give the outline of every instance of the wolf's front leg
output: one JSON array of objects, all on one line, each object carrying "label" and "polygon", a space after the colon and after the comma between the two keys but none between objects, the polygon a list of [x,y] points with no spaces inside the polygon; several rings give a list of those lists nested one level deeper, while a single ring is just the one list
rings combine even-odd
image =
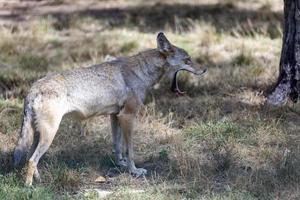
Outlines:
[{"label": "wolf's front leg", "polygon": [[121,149],[122,141],[122,137],[120,124],[118,119],[117,115],[111,114],[113,115],[110,115],[111,124],[113,143],[113,153],[115,154],[116,164],[119,166],[123,167],[127,167],[127,161],[123,158]]},{"label": "wolf's front leg", "polygon": [[130,173],[134,176],[138,177],[146,174],[148,170],[141,168],[136,168],[134,161],[133,145],[132,138],[132,134],[133,132],[136,115],[137,112],[139,107],[138,100],[133,97],[128,99],[125,103],[124,107],[117,117],[118,117],[122,131],[123,138],[125,145],[125,152],[127,160],[128,169]]},{"label": "wolf's front leg", "polygon": [[84,120],[80,122],[80,136],[86,137],[88,134],[87,128],[88,120]]}]

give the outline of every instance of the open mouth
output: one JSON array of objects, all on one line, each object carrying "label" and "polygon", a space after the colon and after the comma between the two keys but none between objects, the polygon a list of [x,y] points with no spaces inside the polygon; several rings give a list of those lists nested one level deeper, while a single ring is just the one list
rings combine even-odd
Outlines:
[{"label": "open mouth", "polygon": [[180,90],[178,84],[177,79],[177,75],[179,71],[184,70],[192,73],[196,75],[200,75],[199,76],[205,73],[206,71],[206,69],[199,73],[191,71],[184,69],[180,69],[175,72],[171,87],[171,91],[179,95],[182,95],[186,93],[186,92]]}]

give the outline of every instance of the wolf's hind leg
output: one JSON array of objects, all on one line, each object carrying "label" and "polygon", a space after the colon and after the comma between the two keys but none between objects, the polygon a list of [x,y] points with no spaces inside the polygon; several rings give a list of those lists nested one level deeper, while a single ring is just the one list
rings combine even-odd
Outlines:
[{"label": "wolf's hind leg", "polygon": [[33,177],[34,176],[37,181],[40,181],[40,177],[38,171],[37,166],[40,159],[48,149],[50,146],[58,129],[62,116],[63,115],[58,115],[47,113],[42,113],[37,115],[37,126],[36,128],[39,133],[39,141],[37,146],[33,154],[30,158],[28,162],[28,166],[26,178],[26,185],[32,185],[32,181]]}]

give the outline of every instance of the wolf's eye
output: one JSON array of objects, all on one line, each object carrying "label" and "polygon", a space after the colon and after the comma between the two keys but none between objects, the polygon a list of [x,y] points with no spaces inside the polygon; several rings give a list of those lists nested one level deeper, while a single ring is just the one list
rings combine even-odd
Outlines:
[{"label": "wolf's eye", "polygon": [[184,64],[191,64],[192,63],[190,59],[191,58],[187,58],[187,60],[186,58],[184,62],[186,63]]}]

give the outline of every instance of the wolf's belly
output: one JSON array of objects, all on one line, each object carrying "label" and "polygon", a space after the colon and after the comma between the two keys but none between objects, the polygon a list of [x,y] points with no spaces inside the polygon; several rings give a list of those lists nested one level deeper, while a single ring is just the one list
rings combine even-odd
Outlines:
[{"label": "wolf's belly", "polygon": [[82,119],[91,117],[97,115],[115,114],[119,112],[121,107],[122,107],[127,95],[125,91],[121,90],[117,91],[110,90],[109,92],[104,92],[102,93],[98,88],[98,94],[96,90],[93,94],[87,94],[87,92],[82,92],[82,94],[77,96],[71,96],[67,99],[71,107],[70,112],[74,113],[75,116]]},{"label": "wolf's belly", "polygon": [[94,116],[103,115],[115,114],[119,113],[120,109],[120,107],[119,106],[115,104],[116,105],[99,106],[92,108],[84,108],[82,107],[75,110],[74,110],[70,113],[72,117],[73,117],[80,120],[86,119]]}]

